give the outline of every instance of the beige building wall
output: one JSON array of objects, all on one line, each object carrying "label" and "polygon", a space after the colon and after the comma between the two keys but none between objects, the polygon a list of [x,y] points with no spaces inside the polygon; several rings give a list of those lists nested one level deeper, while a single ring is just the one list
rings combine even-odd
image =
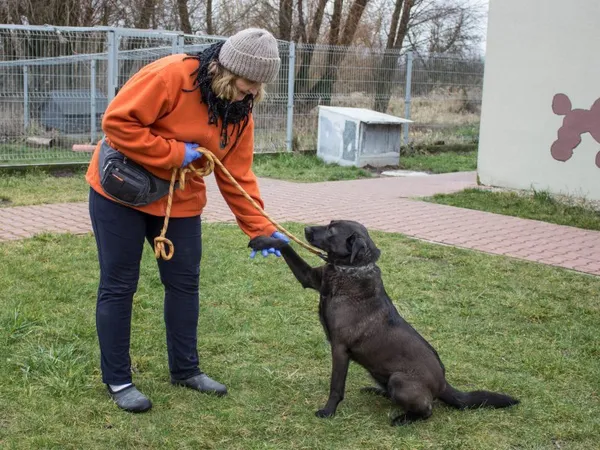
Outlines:
[{"label": "beige building wall", "polygon": [[536,189],[600,200],[600,0],[490,0],[478,165],[479,180],[482,184],[522,189]]}]

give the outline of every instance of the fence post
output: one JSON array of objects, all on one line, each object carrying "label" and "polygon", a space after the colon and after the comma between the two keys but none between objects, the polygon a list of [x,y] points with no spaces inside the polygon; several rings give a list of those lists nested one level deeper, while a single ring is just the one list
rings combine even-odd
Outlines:
[{"label": "fence post", "polygon": [[290,153],[293,149],[293,121],[294,99],[294,90],[295,68],[295,44],[292,40],[289,44],[288,73],[287,111],[286,140],[286,150]]},{"label": "fence post", "polygon": [[29,127],[29,103],[28,80],[28,66],[24,65],[23,68],[23,79],[24,113],[24,130],[26,134]]},{"label": "fence post", "polygon": [[[405,119],[410,120],[411,104],[411,95],[412,75],[413,59],[413,55],[412,51],[408,51],[406,57],[407,62],[406,71],[405,103]],[[409,124],[407,123],[403,124],[404,131],[404,145],[408,145],[409,139]]]},{"label": "fence post", "polygon": [[107,49],[108,53],[107,70],[107,81],[108,91],[107,96],[109,104],[115,96],[118,83],[118,48],[119,44],[118,39],[118,35],[116,30],[109,30],[107,33]]},{"label": "fence post", "polygon": [[185,45],[185,36],[180,34],[177,35],[173,37],[172,46],[172,54],[175,54],[182,53]]},{"label": "fence post", "polygon": [[92,58],[90,69],[90,83],[91,97],[90,120],[91,120],[90,124],[91,144],[94,144],[96,137],[96,88],[96,60]]}]

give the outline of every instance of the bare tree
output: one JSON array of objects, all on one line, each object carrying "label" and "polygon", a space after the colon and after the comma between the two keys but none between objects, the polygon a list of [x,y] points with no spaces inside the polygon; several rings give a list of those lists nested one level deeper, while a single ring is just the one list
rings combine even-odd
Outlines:
[{"label": "bare tree", "polygon": [[279,5],[279,39],[290,41],[292,37],[292,33],[293,5],[293,0],[280,0]]},{"label": "bare tree", "polygon": [[481,40],[483,33],[481,26],[484,10],[483,5],[465,0],[416,0],[414,13],[411,18],[411,26],[407,36],[411,47],[419,56],[423,57],[433,54],[441,54],[459,56],[466,56],[474,51]]},{"label": "bare tree", "polygon": [[310,90],[310,97],[305,101],[304,108],[312,109],[319,101],[323,104],[330,104],[333,87],[337,79],[338,73],[338,67],[345,57],[348,49],[347,48],[352,42],[365,8],[370,0],[354,0],[349,9],[340,35],[340,26],[336,14],[339,10],[341,20],[341,11],[343,11],[343,5],[342,0],[335,0],[334,5],[334,12],[332,19],[329,44],[336,47],[330,47],[327,54],[326,62],[326,66],[320,77]]},{"label": "bare tree", "polygon": [[414,4],[414,0],[396,0],[394,9],[391,20],[385,51],[382,56],[379,67],[376,72],[376,83],[374,109],[381,112],[387,111],[391,94],[391,89],[394,84],[394,73],[398,65],[400,54],[408,29],[411,11]]},{"label": "bare tree", "polygon": [[143,2],[140,13],[135,23],[136,28],[146,29],[150,27],[150,20],[153,14],[156,4],[156,0],[143,0]]},{"label": "bare tree", "polygon": [[181,30],[185,33],[190,34],[192,33],[192,29],[190,21],[187,0],[177,0],[178,11],[181,25]]},{"label": "bare tree", "polygon": [[76,26],[93,25],[94,9],[98,6],[91,0],[31,0],[24,2],[17,0],[4,0],[1,6],[0,13],[3,23],[12,23],[38,25],[49,24],[57,26]]},{"label": "bare tree", "polygon": [[342,17],[343,0],[334,0],[333,11],[331,18],[330,28],[329,33],[329,39],[328,41],[329,45],[334,46],[338,44],[339,40],[340,29]]},{"label": "bare tree", "polygon": [[[309,77],[314,51],[314,45],[317,41],[319,36],[325,10],[328,0],[318,0],[313,17],[312,18],[307,41],[305,38],[304,43],[308,44],[303,50],[299,52],[300,66],[295,78],[295,92],[304,93],[308,91],[310,82]],[[299,32],[306,37],[307,34],[305,28]]]},{"label": "bare tree", "polygon": [[214,28],[213,25],[213,1],[211,0],[206,0],[206,28],[207,34],[211,35],[215,34]]},{"label": "bare tree", "polygon": [[294,41],[298,42],[302,41],[303,42],[307,42],[306,26],[304,19],[304,5],[303,7],[304,1],[302,0],[297,0],[297,10],[298,22],[295,33],[294,37]]}]

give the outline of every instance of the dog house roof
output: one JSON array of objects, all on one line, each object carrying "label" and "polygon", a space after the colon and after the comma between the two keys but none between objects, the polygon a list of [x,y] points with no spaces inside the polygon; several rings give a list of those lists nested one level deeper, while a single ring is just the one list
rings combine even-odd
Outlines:
[{"label": "dog house roof", "polygon": [[341,107],[319,106],[320,109],[326,111],[342,115],[354,120],[369,124],[395,124],[412,123],[411,120],[398,117],[363,108]]}]

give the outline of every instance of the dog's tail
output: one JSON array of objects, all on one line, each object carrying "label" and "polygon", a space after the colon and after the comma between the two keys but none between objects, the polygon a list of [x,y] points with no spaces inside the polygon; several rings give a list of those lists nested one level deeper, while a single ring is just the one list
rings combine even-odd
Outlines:
[{"label": "dog's tail", "polygon": [[453,388],[450,384],[446,383],[446,387],[438,398],[447,404],[458,409],[464,409],[481,407],[500,408],[508,407],[518,404],[519,400],[504,394],[486,391],[480,391],[462,392]]}]

